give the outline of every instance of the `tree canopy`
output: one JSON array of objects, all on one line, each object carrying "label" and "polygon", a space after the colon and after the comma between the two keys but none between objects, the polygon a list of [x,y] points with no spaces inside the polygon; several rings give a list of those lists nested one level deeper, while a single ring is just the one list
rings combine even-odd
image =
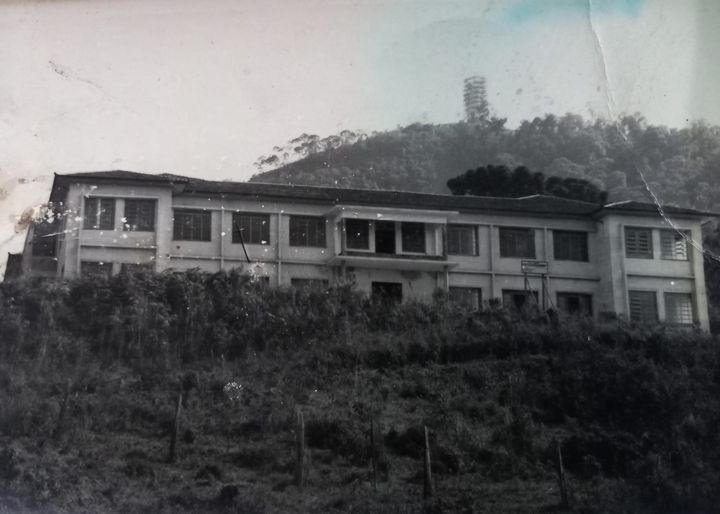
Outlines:
[{"label": "tree canopy", "polygon": [[447,186],[454,195],[496,196],[503,197],[521,197],[539,194],[544,194],[595,203],[605,203],[607,199],[607,192],[602,190],[596,185],[587,180],[569,177],[564,178],[555,176],[547,178],[540,172],[533,173],[524,166],[517,167],[512,171],[506,166],[487,165],[487,166],[469,170],[462,174],[447,181]]}]

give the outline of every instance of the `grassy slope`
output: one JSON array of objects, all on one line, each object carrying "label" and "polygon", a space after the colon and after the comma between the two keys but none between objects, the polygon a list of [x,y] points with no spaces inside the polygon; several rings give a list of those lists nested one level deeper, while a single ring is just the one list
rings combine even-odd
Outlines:
[{"label": "grassy slope", "polygon": [[[542,318],[520,317],[494,308],[475,313],[447,308],[444,304],[378,308],[347,292],[301,292],[258,288],[231,274],[114,278],[108,282],[34,283],[0,286],[0,512],[416,512],[422,509],[422,425],[430,427],[437,493],[436,512],[538,512],[558,504],[553,440],[561,439],[576,512],[710,512],[720,493],[720,357],[716,340],[693,332],[566,319],[555,327]],[[304,412],[309,450],[309,484],[302,490],[293,485],[294,409]],[[177,462],[166,463],[175,400],[181,387],[188,390]],[[369,442],[370,419],[376,421],[384,437],[377,488],[372,485]],[[66,430],[57,440],[53,438],[67,379],[72,380]],[[244,386],[239,404],[232,406],[222,389],[231,380]],[[227,360],[207,355],[211,348],[244,348],[243,355]],[[196,351],[178,359],[173,348]],[[222,503],[222,490],[235,493],[231,500]],[[195,298],[192,312],[183,298]]]}]

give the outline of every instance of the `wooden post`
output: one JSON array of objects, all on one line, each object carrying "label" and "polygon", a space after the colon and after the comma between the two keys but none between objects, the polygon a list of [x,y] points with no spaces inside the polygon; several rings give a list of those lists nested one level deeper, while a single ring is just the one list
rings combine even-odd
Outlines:
[{"label": "wooden post", "polygon": [[424,426],[424,444],[425,448],[424,455],[424,490],[423,497],[426,499],[433,497],[434,493],[433,487],[431,465],[430,447],[429,440],[429,434],[427,426]]},{"label": "wooden post", "polygon": [[563,508],[569,508],[569,498],[567,485],[565,477],[563,461],[560,441],[556,439],[557,449],[557,464],[558,482],[560,493],[561,501],[560,506]]},{"label": "wooden post", "polygon": [[370,444],[371,456],[372,476],[372,480],[374,488],[377,488],[378,452],[377,444],[376,440],[375,427],[374,419],[371,418],[370,431]]},{"label": "wooden post", "polygon": [[171,437],[169,450],[168,461],[170,463],[174,463],[176,459],[176,452],[177,442],[179,437],[180,425],[180,418],[182,406],[182,391],[178,395],[174,419],[173,429],[171,433]]},{"label": "wooden post", "polygon": [[66,386],[64,396],[57,422],[53,436],[54,439],[57,440],[61,437],[65,429],[65,421],[67,414],[69,399],[71,388],[71,379],[67,379]]},{"label": "wooden post", "polygon": [[296,456],[295,479],[295,483],[298,487],[303,488],[305,481],[305,435],[303,415],[299,408],[296,411]]}]

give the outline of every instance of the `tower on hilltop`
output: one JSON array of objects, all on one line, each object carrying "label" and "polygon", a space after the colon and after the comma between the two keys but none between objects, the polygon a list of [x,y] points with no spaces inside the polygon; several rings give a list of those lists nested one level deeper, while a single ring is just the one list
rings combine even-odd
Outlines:
[{"label": "tower on hilltop", "polygon": [[486,87],[486,82],[484,77],[478,76],[472,76],[464,79],[464,95],[465,117],[466,122],[471,123],[476,123],[486,121],[489,117],[489,108],[487,100]]}]

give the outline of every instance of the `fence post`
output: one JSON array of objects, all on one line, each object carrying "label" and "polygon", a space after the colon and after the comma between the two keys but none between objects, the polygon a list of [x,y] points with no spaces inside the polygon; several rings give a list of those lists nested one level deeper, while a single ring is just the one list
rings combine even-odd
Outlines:
[{"label": "fence post", "polygon": [[434,494],[433,482],[432,481],[431,459],[430,452],[429,435],[427,426],[424,426],[424,486],[423,497],[426,499],[432,498]]},{"label": "fence post", "polygon": [[569,508],[569,498],[567,484],[565,476],[562,454],[560,439],[556,440],[557,450],[557,464],[558,482],[560,493],[561,501],[560,506],[563,508]]},{"label": "fence post", "polygon": [[296,411],[296,456],[295,479],[295,483],[298,487],[303,488],[305,481],[305,435],[303,414],[299,408]]},{"label": "fence post", "polygon": [[378,453],[375,429],[376,431],[374,420],[375,419],[371,418],[370,423],[370,445],[371,455],[372,475],[372,479],[373,485],[376,490],[377,487],[378,457]]},{"label": "fence post", "polygon": [[178,395],[175,413],[173,427],[171,434],[170,446],[169,448],[168,463],[174,463],[176,459],[176,453],[177,441],[179,436],[180,426],[180,418],[182,406],[182,391]]},{"label": "fence post", "polygon": [[71,388],[71,379],[67,379],[63,400],[55,429],[53,435],[53,439],[57,440],[61,437],[65,429],[65,418],[66,420],[68,406]]}]

